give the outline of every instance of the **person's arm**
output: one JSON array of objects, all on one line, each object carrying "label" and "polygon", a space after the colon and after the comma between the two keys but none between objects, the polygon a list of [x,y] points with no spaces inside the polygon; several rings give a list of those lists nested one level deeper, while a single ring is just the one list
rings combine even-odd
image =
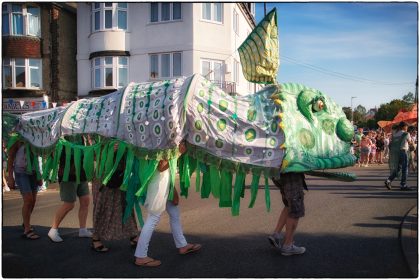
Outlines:
[{"label": "person's arm", "polygon": [[158,164],[158,168],[159,172],[162,172],[168,169],[169,167],[169,161],[167,160],[160,160]]},{"label": "person's arm", "polygon": [[17,151],[19,147],[19,143],[17,142],[9,149],[8,162],[7,166],[8,168],[8,175],[7,182],[9,187],[12,188],[14,187],[15,183],[13,175],[13,168],[16,155]]}]

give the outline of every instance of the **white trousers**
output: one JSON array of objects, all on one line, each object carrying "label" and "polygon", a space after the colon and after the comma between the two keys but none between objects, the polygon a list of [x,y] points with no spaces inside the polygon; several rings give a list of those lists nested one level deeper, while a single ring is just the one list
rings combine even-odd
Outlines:
[{"label": "white trousers", "polygon": [[[141,229],[141,233],[137,245],[136,250],[134,256],[140,258],[146,258],[150,241],[155,228],[160,221],[161,213],[149,213],[148,217],[144,224],[143,228]],[[180,220],[179,210],[178,206],[175,206],[172,202],[168,201],[166,204],[166,211],[168,212],[170,219],[170,225],[172,233],[176,248],[180,248],[186,246],[187,242],[183,234],[182,228]]]}]

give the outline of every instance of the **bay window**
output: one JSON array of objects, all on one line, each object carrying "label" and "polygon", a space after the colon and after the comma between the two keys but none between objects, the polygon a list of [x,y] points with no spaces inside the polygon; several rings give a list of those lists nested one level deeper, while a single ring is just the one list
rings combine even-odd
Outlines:
[{"label": "bay window", "polygon": [[38,89],[42,88],[42,59],[22,58],[4,58],[3,61],[3,77],[2,75],[3,88],[23,88]]},{"label": "bay window", "polygon": [[41,33],[40,20],[40,9],[38,6],[27,4],[14,3],[12,4],[3,4],[2,8],[2,35],[14,35],[35,36],[40,37]]},{"label": "bay window", "polygon": [[127,30],[128,24],[128,3],[109,3],[111,2],[100,3],[96,2],[92,4],[92,32],[96,31],[111,30]]},{"label": "bay window", "polygon": [[109,56],[107,57],[97,57],[92,60],[92,88],[96,89],[105,88],[122,88],[128,84],[128,57],[114,56],[116,57]]}]

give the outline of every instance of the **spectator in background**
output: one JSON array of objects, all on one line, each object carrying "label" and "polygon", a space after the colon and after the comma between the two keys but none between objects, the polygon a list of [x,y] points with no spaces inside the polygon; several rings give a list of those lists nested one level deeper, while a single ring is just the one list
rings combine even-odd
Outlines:
[{"label": "spectator in background", "polygon": [[353,141],[354,147],[355,155],[357,158],[358,159],[357,162],[359,165],[360,167],[361,155],[361,148],[360,146],[363,134],[363,127],[359,127],[357,130],[357,131],[354,136],[354,143]]},{"label": "spectator in background", "polygon": [[376,140],[376,162],[379,164],[383,164],[383,160],[384,142],[384,133],[382,132],[378,134]]},{"label": "spectator in background", "polygon": [[389,157],[389,148],[390,138],[390,134],[386,133],[384,134],[384,138],[383,140],[384,144],[383,159],[388,159]]},{"label": "spectator in background", "polygon": [[361,146],[361,159],[359,165],[359,166],[368,167],[368,162],[372,144],[371,141],[368,136],[363,135],[362,138],[360,146]]},{"label": "spectator in background", "polygon": [[408,158],[409,146],[412,142],[410,135],[407,131],[408,127],[408,124],[404,122],[400,122],[397,132],[393,135],[392,140],[390,146],[390,158],[389,162],[390,170],[390,175],[385,181],[385,185],[390,191],[392,181],[397,177],[399,172],[401,171],[401,178],[400,189],[404,191],[412,190],[407,186],[406,182],[408,170]]},{"label": "spectator in background", "polygon": [[372,164],[376,162],[376,132],[374,131],[370,131],[369,134],[370,135],[369,138],[371,141],[371,151],[369,155],[369,163]]},{"label": "spectator in background", "polygon": [[408,129],[408,134],[409,132],[412,141],[409,145],[409,169],[412,172],[416,172],[417,170],[417,166],[415,162],[417,149],[417,134],[416,129],[414,126],[410,126]]}]

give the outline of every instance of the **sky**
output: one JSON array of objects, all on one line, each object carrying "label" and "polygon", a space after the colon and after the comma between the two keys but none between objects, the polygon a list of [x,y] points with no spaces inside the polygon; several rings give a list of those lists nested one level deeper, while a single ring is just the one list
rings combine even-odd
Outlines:
[{"label": "sky", "polygon": [[[266,3],[266,10],[267,14],[272,8],[277,7],[277,20],[279,32],[280,64],[277,78],[280,83],[289,82],[299,83],[319,90],[332,98],[343,107],[362,105],[368,110],[402,97],[409,92],[415,93],[418,61],[418,50],[417,37],[418,33],[417,2],[389,2],[377,3],[350,2],[296,3]],[[264,3],[256,3],[256,21],[259,22],[264,16]],[[355,97],[351,105],[351,97]]]}]

